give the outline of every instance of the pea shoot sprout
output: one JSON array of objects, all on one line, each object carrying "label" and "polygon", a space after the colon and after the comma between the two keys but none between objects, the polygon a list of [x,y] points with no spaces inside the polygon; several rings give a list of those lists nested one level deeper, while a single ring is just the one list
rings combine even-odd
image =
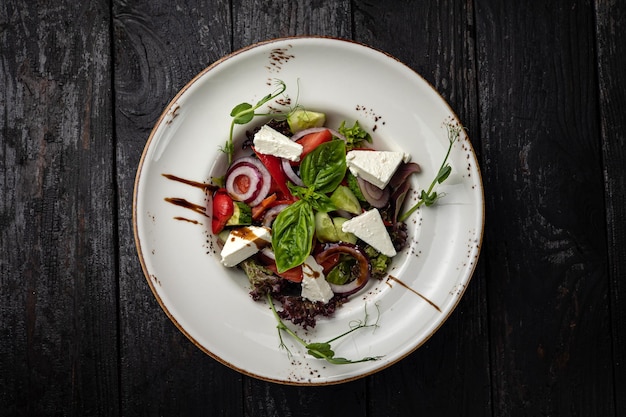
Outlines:
[{"label": "pea shoot sprout", "polygon": [[273,113],[255,113],[259,108],[268,102],[274,99],[285,92],[286,88],[286,84],[281,80],[276,80],[277,87],[275,91],[266,95],[254,105],[244,102],[237,105],[231,110],[230,116],[233,118],[231,122],[229,136],[228,140],[222,149],[228,156],[228,164],[232,163],[232,159],[234,152],[233,136],[235,124],[243,125],[249,123],[255,116],[269,116],[276,115]]},{"label": "pea shoot sprout", "polygon": [[359,329],[371,327],[378,327],[378,318],[374,324],[368,324],[369,315],[365,308],[365,318],[354,323],[349,330],[325,342],[317,342],[307,343],[292,330],[284,324],[275,308],[271,295],[268,293],[267,297],[272,311],[277,322],[277,326],[280,342],[280,347],[285,349],[290,353],[283,339],[282,332],[284,331],[307,349],[307,353],[312,356],[319,359],[323,359],[332,364],[348,364],[379,360],[382,356],[366,357],[356,360],[352,360],[341,357],[336,357],[335,353],[332,349],[331,343]]},{"label": "pea shoot sprout", "polygon": [[452,170],[451,166],[447,162],[453,146],[459,137],[464,128],[461,126],[450,123],[446,123],[449,144],[447,152],[436,176],[427,190],[422,190],[420,194],[419,201],[402,215],[397,219],[402,222],[406,220],[409,216],[423,205],[430,206],[434,204],[441,196],[441,195],[434,191],[435,186],[444,182],[449,176]]}]

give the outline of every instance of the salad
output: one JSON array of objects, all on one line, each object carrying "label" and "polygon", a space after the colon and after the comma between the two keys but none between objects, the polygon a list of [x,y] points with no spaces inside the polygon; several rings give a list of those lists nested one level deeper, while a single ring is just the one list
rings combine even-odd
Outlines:
[{"label": "salad", "polygon": [[[360,328],[376,326],[368,323],[367,310],[364,320],[336,338],[324,343],[307,343],[284,324],[283,319],[305,328],[315,327],[317,316],[330,316],[354,294],[360,291],[370,280],[383,279],[394,256],[405,248],[408,238],[405,220],[422,205],[430,206],[440,198],[434,188],[449,176],[451,169],[446,160],[463,127],[448,125],[449,147],[439,171],[427,190],[422,190],[417,203],[403,213],[402,207],[410,186],[410,177],[422,169],[404,153],[372,149],[372,136],[356,122],[343,122],[338,126],[326,126],[326,114],[298,107],[286,114],[256,112],[259,108],[285,91],[286,85],[279,80],[279,88],[254,104],[244,103],[233,107],[230,137],[222,149],[228,156],[229,164],[223,176],[212,180],[217,185],[210,200],[212,231],[221,243],[221,263],[226,267],[239,268],[245,272],[251,285],[250,294],[253,300],[267,299],[277,320],[281,346],[286,347],[282,341],[281,330],[288,333],[306,347],[309,354],[332,363],[350,363],[379,359],[371,356],[355,361],[336,357],[329,343]],[[269,116],[268,122],[247,132],[242,146],[244,156],[234,158],[233,128],[235,124],[247,124],[256,116]],[[275,301],[283,307],[278,311]]]},{"label": "salad", "polygon": [[243,145],[246,155],[232,160],[212,197],[212,230],[223,244],[220,261],[227,267],[238,267],[245,271],[252,287],[251,295],[256,301],[269,295],[283,306],[279,316],[305,328],[315,326],[317,315],[329,316],[351,295],[363,288],[370,279],[383,279],[392,258],[407,244],[406,224],[398,219],[404,199],[409,189],[409,176],[420,171],[420,167],[404,152],[378,151],[371,148],[372,137],[356,121],[351,124],[344,122],[336,128],[325,126],[325,113],[298,108],[284,117],[271,119],[268,123],[248,132]]}]

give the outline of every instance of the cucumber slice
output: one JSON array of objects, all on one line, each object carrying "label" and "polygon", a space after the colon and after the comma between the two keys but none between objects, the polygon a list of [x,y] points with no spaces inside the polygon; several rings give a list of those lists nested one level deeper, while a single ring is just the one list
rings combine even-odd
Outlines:
[{"label": "cucumber slice", "polygon": [[353,192],[347,186],[339,185],[330,197],[331,202],[334,204],[337,209],[343,210],[356,215],[361,214],[362,210],[359,201]]},{"label": "cucumber slice", "polygon": [[226,224],[226,226],[236,226],[251,225],[252,219],[251,207],[246,204],[242,202],[234,202],[234,210],[233,214],[229,219]]},{"label": "cucumber slice", "polygon": [[337,242],[338,238],[337,231],[334,224],[332,220],[328,214],[323,212],[315,212],[315,228],[317,239],[321,242]]},{"label": "cucumber slice", "polygon": [[343,242],[355,244],[357,243],[357,237],[353,233],[347,232],[342,231],[342,224],[349,219],[342,217],[334,217],[332,220],[335,227],[338,240]]},{"label": "cucumber slice", "polygon": [[326,115],[323,113],[317,112],[301,109],[297,109],[288,115],[287,120],[289,126],[292,133],[295,133],[302,130],[314,127],[320,127],[324,126],[326,119]]}]

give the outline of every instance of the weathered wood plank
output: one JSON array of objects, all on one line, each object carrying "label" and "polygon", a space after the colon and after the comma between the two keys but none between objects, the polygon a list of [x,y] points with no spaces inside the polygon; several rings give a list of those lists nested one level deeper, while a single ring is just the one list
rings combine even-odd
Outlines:
[{"label": "weathered wood plank", "polygon": [[[427,343],[401,362],[371,378],[369,399],[372,415],[409,415],[428,414],[441,416],[472,415],[490,415],[489,365],[485,276],[480,265],[457,310]],[[480,151],[480,139],[476,101],[472,3],[419,1],[381,3],[356,1],[355,16],[355,39],[385,50],[404,62],[430,82],[455,111],[466,128],[475,148]]]},{"label": "weathered wood plank", "polygon": [[127,1],[115,1],[113,5],[114,23],[115,82],[118,196],[119,200],[120,284],[121,387],[122,413],[126,415],[165,415],[170,416],[213,415],[237,416],[242,414],[241,376],[204,354],[171,323],[154,298],[140,268],[134,242],[131,222],[133,185],[140,156],[153,125],[166,105],[183,86],[204,68],[231,50],[230,37],[230,9],[227,1],[215,1],[203,2],[190,0],[181,2]]},{"label": "weathered wood plank", "polygon": [[606,202],[610,284],[610,303],[613,343],[613,356],[616,403],[616,415],[626,415],[626,339],[626,286],[623,282],[626,272],[626,197],[624,193],[626,189],[626,175],[624,162],[626,158],[625,148],[626,144],[626,81],[624,77],[626,73],[626,28],[626,3],[617,1],[599,1],[595,1],[596,20],[596,35],[599,77],[600,122],[604,162],[604,172],[606,192]]},{"label": "weathered wood plank", "polygon": [[329,416],[366,415],[367,392],[363,379],[338,385],[315,387],[300,387],[279,385],[246,378],[245,383],[245,416],[252,416],[274,417],[291,416],[306,417]]},{"label": "weathered wood plank", "polygon": [[116,415],[118,410],[117,315],[113,173],[112,108],[110,89],[110,69],[109,5],[107,1],[81,2],[62,1],[41,4],[25,1],[10,0],[0,3],[0,224],[0,251],[2,258],[0,270],[0,407],[4,415]]},{"label": "weathered wood plank", "polygon": [[301,35],[318,35],[349,38],[351,33],[351,15],[350,2],[345,0],[317,0],[307,1],[303,0],[289,1],[257,0],[253,1],[233,0],[233,47],[237,49],[256,42],[274,38]]},{"label": "weathered wood plank", "polygon": [[486,236],[489,243],[483,252],[489,274],[488,289],[492,357],[493,415],[560,415],[581,416],[614,414],[611,353],[611,331],[608,310],[608,291],[603,172],[599,134],[592,6],[585,1],[531,2],[492,2],[477,0],[476,6],[479,96],[488,226]]}]

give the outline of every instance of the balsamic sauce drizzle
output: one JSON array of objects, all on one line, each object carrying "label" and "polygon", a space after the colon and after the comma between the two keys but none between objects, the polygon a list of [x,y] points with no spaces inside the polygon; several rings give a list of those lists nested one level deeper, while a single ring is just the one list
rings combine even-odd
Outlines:
[{"label": "balsamic sauce drizzle", "polygon": [[441,312],[441,309],[433,302],[420,293],[403,282],[397,278],[391,275],[389,275],[386,282],[390,287],[394,287],[393,286],[389,281],[394,281],[396,282],[405,288],[416,294],[418,296],[424,300],[433,307],[439,312]]},{"label": "balsamic sauce drizzle", "polygon": [[[193,203],[182,198],[170,197],[166,197],[164,200],[169,203],[191,210],[206,217],[210,217],[206,212],[206,206]],[[204,190],[206,192],[212,192],[219,188],[215,185],[186,179],[170,174],[162,174],[165,178]],[[175,220],[185,221],[196,224],[200,224],[198,221],[176,216],[178,217],[174,217]]]}]

